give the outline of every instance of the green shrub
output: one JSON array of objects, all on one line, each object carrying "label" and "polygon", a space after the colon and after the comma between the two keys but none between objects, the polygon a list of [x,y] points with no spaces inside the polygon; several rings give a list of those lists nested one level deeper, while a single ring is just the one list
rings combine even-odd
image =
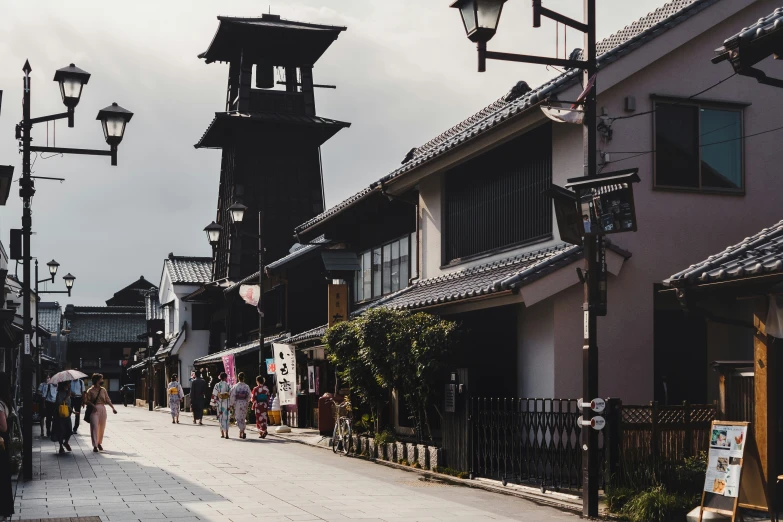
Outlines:
[{"label": "green shrub", "polygon": [[354,422],[353,427],[355,433],[360,434],[371,432],[374,430],[375,420],[373,416],[369,414],[363,414],[360,419]]},{"label": "green shrub", "polygon": [[637,492],[633,489],[628,487],[612,487],[607,490],[605,494],[608,510],[613,513],[618,513],[635,494]]},{"label": "green shrub", "polygon": [[409,465],[407,460],[405,459],[400,459],[398,463],[401,465],[406,466],[408,466]]},{"label": "green shrub", "polygon": [[620,513],[632,522],[672,522],[684,520],[687,513],[697,501],[694,496],[669,493],[664,486],[658,485],[641,492],[634,496],[625,504]]},{"label": "green shrub", "polygon": [[447,467],[436,466],[433,470],[434,472],[448,475],[456,477],[461,479],[465,479],[469,478],[469,474],[466,472],[457,470]]},{"label": "green shrub", "polygon": [[396,442],[396,435],[392,430],[388,429],[380,433],[375,434],[374,438],[376,445],[392,443]]},{"label": "green shrub", "polygon": [[417,461],[413,463],[412,462],[411,466],[418,469],[421,469],[421,466],[419,462]]}]

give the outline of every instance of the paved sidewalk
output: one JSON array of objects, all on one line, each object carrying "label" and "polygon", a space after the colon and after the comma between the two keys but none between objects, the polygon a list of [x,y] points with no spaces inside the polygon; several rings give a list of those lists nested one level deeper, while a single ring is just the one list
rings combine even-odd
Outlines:
[{"label": "paved sidewalk", "polygon": [[367,463],[275,437],[259,440],[250,432],[247,440],[237,439],[235,427],[229,440],[221,439],[216,425],[193,426],[191,418],[183,416],[181,425],[171,425],[169,416],[152,413],[140,408],[118,408],[119,414],[109,416],[103,453],[92,453],[87,426],[79,428],[82,433],[72,439],[73,454],[57,455],[55,444],[35,437],[37,479],[20,485],[17,500],[20,511],[14,520],[98,516],[103,522],[171,519],[239,522],[261,520],[265,522],[328,521],[376,521],[391,522],[488,521],[492,520],[553,521],[577,520],[577,516],[515,498],[419,479],[418,475]]}]

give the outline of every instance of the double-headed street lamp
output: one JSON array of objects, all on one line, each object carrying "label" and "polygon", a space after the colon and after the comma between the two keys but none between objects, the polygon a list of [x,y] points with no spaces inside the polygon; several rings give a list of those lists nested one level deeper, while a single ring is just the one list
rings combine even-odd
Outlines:
[{"label": "double-headed street lamp", "polygon": [[[577,104],[584,106],[583,133],[584,163],[584,176],[591,179],[597,177],[597,146],[596,77],[597,69],[595,0],[583,0],[585,23],[580,22],[543,7],[542,0],[532,0],[533,14],[533,27],[540,27],[542,16],[571,27],[585,34],[583,60],[577,60],[573,55],[568,59],[563,59],[487,51],[487,42],[495,35],[506,0],[456,0],[450,7],[459,9],[468,38],[477,44],[479,73],[486,71],[486,60],[491,59],[548,65],[582,70],[584,75],[583,83],[585,88]],[[583,397],[587,402],[598,396],[597,316],[606,314],[601,310],[600,295],[600,284],[604,243],[602,235],[585,234],[583,243],[586,268],[583,311],[584,317],[583,372]],[[598,515],[598,440],[597,431],[590,429],[582,429],[583,515],[594,517]],[[589,422],[594,414],[586,407],[584,421]]]},{"label": "double-headed street lamp", "polygon": [[[257,307],[259,319],[259,375],[264,366],[264,358],[263,354],[264,344],[263,278],[265,266],[264,259],[263,232],[263,211],[258,210],[258,231],[257,235],[238,230],[239,225],[243,222],[244,216],[249,207],[235,201],[228,209],[232,221],[237,228],[238,234],[258,239],[258,260],[259,272],[258,279],[259,291]],[[218,245],[223,228],[221,225],[213,221],[203,230],[207,233],[207,238],[214,251],[219,251]]]},{"label": "double-headed street lamp", "polygon": [[39,265],[37,257],[35,263],[35,280],[36,308],[35,324],[37,329],[39,325],[39,319],[40,299],[37,297],[41,294],[63,294],[67,293],[70,298],[71,292],[75,279],[70,273],[62,277],[67,289],[63,291],[39,291],[38,284],[46,282],[54,282],[56,274],[60,265],[55,260],[51,260],[47,265],[49,271],[50,277],[40,280],[38,278],[38,267]]},{"label": "double-headed street lamp", "polygon": [[[34,124],[63,119],[67,119],[69,128],[74,126],[74,111],[80,100],[83,89],[90,79],[90,74],[72,64],[56,71],[54,81],[58,83],[62,100],[67,109],[66,112],[35,118],[31,118],[31,66],[27,60],[23,67],[23,119],[16,127],[16,137],[20,142],[23,159],[23,170],[20,182],[20,196],[23,200],[22,232],[23,242],[23,281],[24,351],[22,357],[21,381],[24,411],[22,427],[23,437],[23,460],[22,465],[23,479],[32,480],[32,404],[33,400],[32,377],[32,361],[30,343],[32,334],[31,303],[31,255],[30,242],[32,231],[31,199],[36,192],[31,174],[31,152],[110,156],[112,165],[117,165],[117,148],[123,137],[126,125],[131,119],[133,114],[115,103],[99,111],[97,118],[101,123],[109,150],[52,147],[32,145],[32,128]],[[69,274],[63,278],[69,295],[75,278]],[[58,266],[55,262],[48,265],[53,278]]]}]

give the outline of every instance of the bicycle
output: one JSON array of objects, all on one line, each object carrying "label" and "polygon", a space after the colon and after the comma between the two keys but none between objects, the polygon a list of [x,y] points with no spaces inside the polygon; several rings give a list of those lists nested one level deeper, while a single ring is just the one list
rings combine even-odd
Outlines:
[{"label": "bicycle", "polygon": [[346,400],[338,405],[332,400],[332,407],[335,412],[335,423],[331,445],[334,453],[342,452],[344,454],[348,454],[352,447],[352,434],[351,423],[352,421],[350,416],[351,406],[349,401]]}]

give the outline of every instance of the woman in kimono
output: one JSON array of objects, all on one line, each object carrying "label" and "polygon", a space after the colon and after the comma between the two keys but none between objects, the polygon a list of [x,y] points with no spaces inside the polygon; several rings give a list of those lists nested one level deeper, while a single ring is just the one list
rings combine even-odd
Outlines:
[{"label": "woman in kimono", "polygon": [[239,437],[246,440],[246,432],[245,434],[248,405],[251,397],[251,392],[250,388],[245,382],[245,374],[241,371],[237,376],[238,382],[231,388],[230,397],[230,405],[234,410],[234,415],[240,432]]},{"label": "woman in kimono", "polygon": [[184,398],[184,392],[178,380],[178,374],[172,374],[171,381],[167,386],[167,392],[169,399],[169,405],[172,418],[172,423],[179,423],[180,410],[181,406],[181,402]]},{"label": "woman in kimono", "polygon": [[219,380],[214,387],[211,401],[216,410],[221,432],[221,438],[229,438],[228,433],[230,420],[229,407],[231,386],[226,382],[227,378],[227,374],[223,371],[219,376]]},{"label": "woman in kimono", "polygon": [[[56,397],[57,415],[53,423],[53,429],[54,441],[59,443],[59,453],[64,454],[66,448],[68,452],[72,452],[69,442],[70,438],[73,433],[73,428],[71,420],[71,402],[70,381],[67,381],[59,383]],[[67,415],[63,414],[67,411]]]},{"label": "woman in kimono", "polygon": [[268,417],[267,412],[269,407],[270,395],[270,391],[265,385],[265,378],[259,375],[256,379],[257,386],[252,390],[252,396],[253,406],[255,414],[256,424],[259,434],[259,438],[265,438],[267,435]]}]

